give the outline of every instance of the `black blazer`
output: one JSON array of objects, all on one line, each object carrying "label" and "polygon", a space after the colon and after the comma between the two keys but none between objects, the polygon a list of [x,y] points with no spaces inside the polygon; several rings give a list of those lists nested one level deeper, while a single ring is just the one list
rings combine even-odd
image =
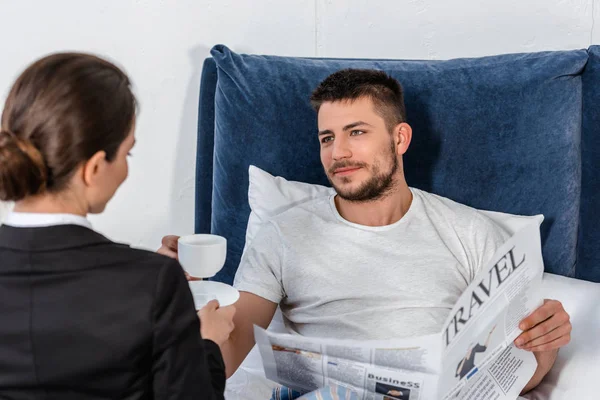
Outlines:
[{"label": "black blazer", "polygon": [[114,243],[92,230],[76,225],[68,225],[34,228],[19,228],[0,225],[0,399],[195,399],[224,399],[225,371],[219,347],[211,341],[201,339],[199,322],[188,285],[178,261],[157,254]]}]

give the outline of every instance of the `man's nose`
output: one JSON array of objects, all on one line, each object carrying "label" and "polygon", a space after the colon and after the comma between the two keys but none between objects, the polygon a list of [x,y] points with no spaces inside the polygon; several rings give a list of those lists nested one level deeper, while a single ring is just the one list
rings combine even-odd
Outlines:
[{"label": "man's nose", "polygon": [[333,146],[332,158],[337,161],[338,160],[352,157],[352,152],[349,145],[348,141],[344,138],[338,139],[337,137],[334,141]]}]

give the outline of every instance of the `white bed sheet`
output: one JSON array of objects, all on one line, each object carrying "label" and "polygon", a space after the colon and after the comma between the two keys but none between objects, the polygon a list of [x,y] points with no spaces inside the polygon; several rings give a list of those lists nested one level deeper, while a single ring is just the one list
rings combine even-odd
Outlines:
[{"label": "white bed sheet", "polygon": [[[571,343],[560,350],[557,360],[553,368],[541,384],[533,391],[521,398],[529,400],[555,400],[600,399],[596,381],[600,378],[600,284],[568,278],[551,274],[545,274],[542,287],[543,297],[560,300],[571,317],[573,328]],[[259,353],[255,347],[235,374],[227,381],[226,400],[268,400],[276,384],[265,378]],[[269,329],[276,331],[284,331],[281,315],[279,309]]]}]

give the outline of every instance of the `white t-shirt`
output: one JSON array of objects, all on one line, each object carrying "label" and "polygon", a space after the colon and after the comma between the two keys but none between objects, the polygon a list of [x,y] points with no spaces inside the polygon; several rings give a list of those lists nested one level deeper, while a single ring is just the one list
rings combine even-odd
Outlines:
[{"label": "white t-shirt", "polygon": [[496,250],[510,235],[477,210],[442,197],[412,188],[413,200],[407,213],[397,222],[388,226],[372,227],[355,224],[342,218],[335,207],[334,196],[319,198],[292,208],[274,218],[261,228],[244,253],[234,283],[237,290],[250,292],[280,305],[287,327],[302,335],[364,340],[397,338],[441,332],[444,321],[461,294],[477,273],[492,257]]}]

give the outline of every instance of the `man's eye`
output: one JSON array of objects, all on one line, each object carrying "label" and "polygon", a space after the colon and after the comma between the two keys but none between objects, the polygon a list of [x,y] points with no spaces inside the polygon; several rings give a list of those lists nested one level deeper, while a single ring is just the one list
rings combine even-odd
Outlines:
[{"label": "man's eye", "polygon": [[334,139],[333,138],[332,136],[327,136],[329,137],[325,137],[321,139],[321,143],[327,143]]},{"label": "man's eye", "polygon": [[351,130],[351,135],[360,135],[365,133],[364,131],[360,130],[353,130],[352,132]]}]

